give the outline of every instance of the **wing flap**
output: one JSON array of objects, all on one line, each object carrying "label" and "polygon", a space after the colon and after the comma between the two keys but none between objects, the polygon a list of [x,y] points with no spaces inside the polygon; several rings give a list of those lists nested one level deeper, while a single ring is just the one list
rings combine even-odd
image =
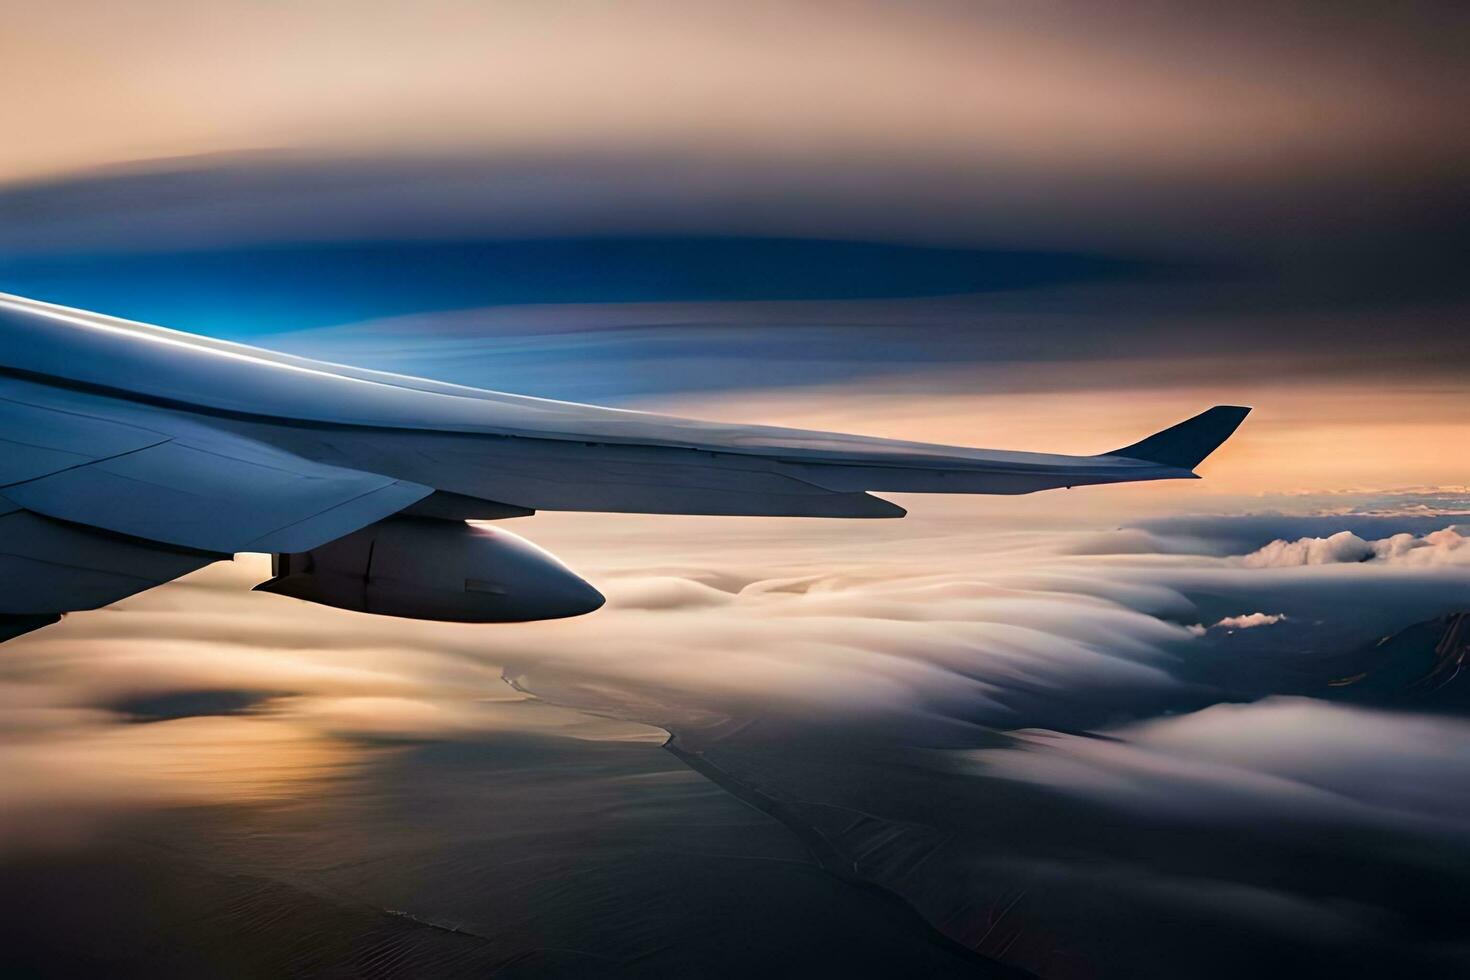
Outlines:
[{"label": "wing flap", "polygon": [[528,509],[725,516],[793,516],[859,518],[904,517],[903,508],[860,491],[846,492],[827,488],[784,471],[780,464],[751,457],[638,447],[603,447],[517,440],[466,442],[459,437],[409,437],[414,465],[433,467],[435,482],[443,489],[468,492]]},{"label": "wing flap", "polygon": [[168,436],[142,428],[0,397],[0,487],[26,481],[98,460],[137,450],[166,441]]},{"label": "wing flap", "polygon": [[29,615],[13,615],[0,614],[0,642],[8,640],[58,622],[61,618],[59,614]]},{"label": "wing flap", "polygon": [[176,546],[228,554],[240,551],[305,551],[403,509],[431,492],[429,487],[315,462],[223,432],[211,432],[206,446],[170,441],[5,488],[4,495],[23,508],[57,519]]},{"label": "wing flap", "polygon": [[[18,627],[35,619],[27,629],[39,628],[59,613],[100,607],[201,568],[225,556],[187,551],[142,541],[129,540],[82,527],[63,524],[20,510],[0,515],[0,584],[0,620]],[[0,626],[0,638],[5,638],[5,629]]]}]

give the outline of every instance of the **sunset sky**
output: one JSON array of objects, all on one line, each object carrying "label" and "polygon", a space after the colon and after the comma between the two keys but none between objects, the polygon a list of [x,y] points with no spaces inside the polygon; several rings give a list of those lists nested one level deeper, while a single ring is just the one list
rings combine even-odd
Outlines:
[{"label": "sunset sky", "polygon": [[1464,482],[1463,466],[1443,449],[1470,438],[1463,245],[1467,20],[1460,5],[1422,3],[1382,10],[1335,4],[976,4],[452,3],[164,3],[8,5],[0,55],[10,147],[0,164],[0,287],[202,332],[264,338],[322,355],[530,393],[680,407],[690,411],[975,444],[1092,451],[1218,400],[1256,405],[1249,436],[1220,459],[1217,487],[1313,490]]}]

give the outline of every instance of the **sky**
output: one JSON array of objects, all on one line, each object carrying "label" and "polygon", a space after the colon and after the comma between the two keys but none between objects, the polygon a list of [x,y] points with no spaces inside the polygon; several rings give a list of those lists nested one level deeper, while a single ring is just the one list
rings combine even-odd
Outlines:
[{"label": "sky", "polygon": [[[1326,689],[1393,636],[1417,657],[1425,624],[1470,608],[1470,295],[1466,279],[1470,8],[1457,2],[913,2],[307,2],[0,3],[0,289],[339,362],[530,394],[689,414],[1003,449],[1103,453],[1218,403],[1255,407],[1244,427],[1198,470],[1205,479],[1002,498],[903,497],[904,522],[824,522],[545,514],[506,525],[563,557],[610,597],[605,611],[577,620],[493,629],[381,620],[250,592],[267,559],[251,555],[6,644],[0,663],[0,856],[70,847],[138,814],[193,807],[306,807],[413,745],[491,745],[508,734],[653,747],[669,734],[795,806],[849,865],[970,945],[1051,977],[1078,976],[1046,950],[1067,947],[1123,976],[1176,976],[1188,943],[1213,943],[1222,977],[1299,955],[1367,975],[1391,968],[1454,976],[1470,959],[1452,912],[1470,876],[1464,709]],[[1035,944],[966,921],[964,909],[1016,908]],[[903,848],[930,832],[945,840],[924,875],[908,876]],[[361,898],[365,883],[313,867],[292,878]],[[875,738],[891,768],[830,748]],[[873,840],[820,813],[871,816]]]},{"label": "sky", "polygon": [[[835,427],[999,446],[1035,430],[1041,448],[1098,450],[1085,419],[1115,432],[1148,430],[1216,401],[1257,404],[1255,445],[1267,464],[1247,471],[1268,490],[1460,483],[1459,463],[1442,450],[1470,435],[1463,255],[1467,18],[1461,5],[1207,4],[877,4],[551,3],[187,4],[164,1],[139,5],[15,4],[6,9],[0,125],[17,137],[0,165],[0,288],[154,322],[467,383],[573,399],[699,408],[798,424],[815,412]],[[890,431],[899,412],[917,427]]]}]

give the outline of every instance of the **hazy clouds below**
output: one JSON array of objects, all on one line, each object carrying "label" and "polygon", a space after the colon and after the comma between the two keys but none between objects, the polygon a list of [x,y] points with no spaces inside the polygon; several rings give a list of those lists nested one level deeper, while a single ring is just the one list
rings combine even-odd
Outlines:
[{"label": "hazy clouds below", "polygon": [[[1380,495],[1337,495],[1338,515],[1320,513],[1309,498],[1257,498],[1282,510],[1253,517],[1178,517],[1135,528],[1074,511],[1064,494],[1017,501],[907,499],[909,519],[877,523],[545,514],[505,525],[555,551],[609,596],[598,614],[566,621],[486,627],[381,619],[247,591],[269,573],[264,556],[247,556],[7,643],[0,668],[5,734],[0,750],[0,825],[6,854],[67,853],[133,815],[186,808],[284,811],[373,781],[411,747],[524,745],[524,738],[656,743],[673,731],[693,760],[776,800],[783,823],[814,828],[851,875],[897,893],[956,941],[1050,976],[1078,956],[1116,976],[1171,977],[1203,942],[1223,951],[1197,975],[1224,976],[1250,962],[1300,954],[1365,976],[1398,961],[1429,975],[1452,975],[1465,958],[1440,897],[1470,878],[1469,786],[1459,764],[1470,726],[1456,706],[1393,702],[1428,665],[1426,650],[1374,646],[1382,637],[1470,607],[1463,487],[1392,495],[1408,516],[1383,515]],[[1333,688],[1329,682],[1360,670],[1402,678],[1400,685]],[[1333,869],[1349,866],[1395,876],[1392,888]],[[1173,922],[1169,940],[1149,939],[1161,914]]]},{"label": "hazy clouds below", "polygon": [[[571,621],[493,628],[421,623],[361,616],[246,591],[266,574],[263,558],[246,557],[8,644],[0,675],[7,703],[7,808],[78,798],[253,794],[256,783],[192,775],[201,765],[238,763],[274,785],[273,759],[286,759],[285,779],[312,779],[312,766],[344,764],[354,753],[341,738],[448,738],[525,725],[604,734],[542,705],[531,712],[500,675],[551,700],[664,727],[756,712],[854,725],[918,744],[964,744],[991,728],[1087,728],[1197,702],[1211,684],[1194,663],[1232,618],[1267,611],[1288,621],[1255,626],[1251,633],[1305,629],[1314,645],[1352,647],[1411,623],[1463,609],[1470,591],[1463,536],[1454,530],[1386,538],[1329,563],[1284,558],[1293,550],[1320,555],[1324,541],[1277,542],[1243,555],[1215,556],[1191,539],[1136,531],[1016,530],[920,510],[917,517],[872,528],[820,523],[569,515],[518,521],[515,529],[556,550],[610,597],[605,612]],[[112,758],[167,758],[182,753],[136,782]],[[139,713],[151,723],[118,726]]]},{"label": "hazy clouds below", "polygon": [[987,775],[1045,786],[1066,794],[1084,796],[1153,817],[1217,825],[1271,821],[1311,824],[1384,826],[1433,837],[1446,836],[1465,844],[1470,825],[1464,819],[1470,784],[1461,761],[1470,745],[1470,725],[1461,719],[1383,712],[1332,705],[1305,698],[1274,698],[1256,704],[1214,706],[1186,716],[1110,730],[1113,741],[1050,733],[1023,734],[1014,747],[971,754]]}]

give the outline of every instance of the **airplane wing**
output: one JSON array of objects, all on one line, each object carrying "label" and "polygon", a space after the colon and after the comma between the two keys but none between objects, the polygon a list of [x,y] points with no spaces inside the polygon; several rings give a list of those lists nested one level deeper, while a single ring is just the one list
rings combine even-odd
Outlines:
[{"label": "airplane wing", "polygon": [[243,551],[305,551],[397,512],[433,492],[429,487],[314,462],[218,429],[170,420],[166,431],[109,419],[103,409],[60,391],[0,377],[0,640],[53,622],[60,612],[100,607]]},{"label": "airplane wing", "polygon": [[493,519],[545,510],[775,516],[898,517],[905,511],[869,491],[1010,494],[1081,485],[1182,478],[1236,429],[1249,409],[1221,405],[1125,448],[1090,457],[955,447],[767,426],[724,424],[508,394],[313,361],[0,293],[0,639],[70,610],[95,608],[240,551],[306,555],[404,512],[422,519]]}]

